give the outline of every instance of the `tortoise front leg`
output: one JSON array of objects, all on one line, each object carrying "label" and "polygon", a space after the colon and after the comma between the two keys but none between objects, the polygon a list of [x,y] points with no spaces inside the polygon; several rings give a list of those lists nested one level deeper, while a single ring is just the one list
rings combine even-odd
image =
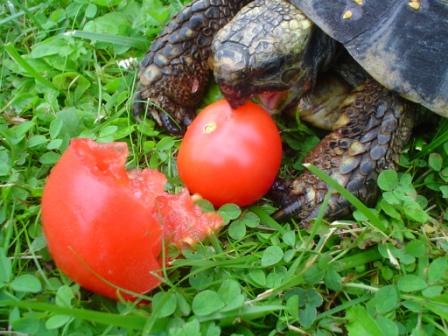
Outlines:
[{"label": "tortoise front leg", "polygon": [[[381,170],[395,167],[398,161],[400,152],[403,146],[409,139],[413,123],[412,106],[396,95],[388,91],[372,80],[355,89],[342,105],[343,112],[337,123],[340,127],[325,137],[317,147],[305,158],[305,162],[313,164],[328,174],[364,202],[371,203],[375,201],[378,195],[376,184],[377,177]],[[293,181],[289,182],[285,185],[277,185],[276,189],[282,189],[287,195],[280,197],[284,207],[276,213],[276,218],[295,216],[305,225],[316,216],[328,190],[327,185],[313,174],[307,171]],[[325,215],[327,219],[336,219],[348,214],[352,210],[349,203],[339,194],[334,192],[331,196]]]},{"label": "tortoise front leg", "polygon": [[139,84],[134,99],[133,112],[136,117],[140,117],[147,112],[161,125],[165,127],[170,133],[182,133],[194,117],[195,109],[202,99],[210,74],[208,62],[211,52],[211,44],[215,33],[227,23],[249,0],[197,0],[187,6],[177,15],[172,20],[160,35],[153,42],[141,64],[139,75]]}]

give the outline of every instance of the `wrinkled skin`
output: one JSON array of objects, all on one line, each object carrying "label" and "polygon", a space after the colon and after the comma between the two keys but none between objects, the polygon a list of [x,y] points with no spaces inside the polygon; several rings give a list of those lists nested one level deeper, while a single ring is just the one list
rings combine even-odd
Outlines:
[{"label": "wrinkled skin", "polygon": [[[305,119],[317,126],[332,130],[307,157],[305,161],[313,164],[326,172],[362,200],[369,203],[377,198],[376,179],[382,169],[395,167],[400,150],[409,137],[413,122],[411,105],[370,79],[359,85],[359,80],[369,77],[350,74],[346,76],[353,89],[342,88],[328,80],[328,88],[319,90],[315,88],[319,73],[328,69],[337,55],[337,45],[315,26],[294,6],[283,0],[256,0],[241,9],[236,5],[244,2],[227,0],[198,0],[183,10],[169,25],[153,45],[142,63],[139,89],[135,106],[135,114],[141,114],[145,108],[139,100],[149,99],[161,106],[163,111],[149,107],[148,112],[170,132],[181,133],[193,116],[193,109],[198,104],[212,69],[216,80],[228,101],[235,107],[257,94],[269,91],[283,91],[283,98],[276,109],[301,111],[306,115]],[[270,195],[281,205],[281,210],[275,215],[279,218],[294,216],[305,225],[316,215],[329,188],[312,173],[306,172],[293,181],[276,181]],[[325,215],[329,219],[342,217],[350,212],[349,203],[338,194],[332,194]],[[329,98],[333,92],[351,91],[346,98]],[[192,28],[197,16],[203,16],[201,29]],[[313,108],[313,102],[319,102],[323,108]],[[214,13],[213,21],[207,11]]]}]

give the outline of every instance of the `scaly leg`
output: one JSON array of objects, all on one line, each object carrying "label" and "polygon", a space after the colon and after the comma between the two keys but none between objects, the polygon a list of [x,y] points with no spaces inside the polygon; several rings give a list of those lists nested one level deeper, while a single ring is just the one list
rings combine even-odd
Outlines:
[{"label": "scaly leg", "polygon": [[[406,102],[395,94],[388,91],[372,80],[355,89],[342,105],[343,112],[337,123],[340,127],[325,137],[317,147],[306,157],[305,162],[313,164],[328,174],[364,202],[369,203],[375,201],[378,195],[376,180],[380,171],[387,168],[394,168],[398,161],[400,152],[404,144],[408,141],[413,125],[412,105]],[[303,225],[307,225],[317,214],[328,189],[327,185],[312,173],[306,171],[295,180],[283,186],[277,184],[277,188],[287,194],[280,197],[284,207],[274,215],[279,219],[291,216],[297,217]],[[352,209],[349,203],[339,194],[334,191],[330,198],[328,207],[325,214],[326,219],[335,219],[349,214]]]},{"label": "scaly leg", "polygon": [[215,33],[229,21],[249,0],[197,0],[187,6],[177,15],[172,20],[160,35],[153,42],[150,49],[141,64],[139,75],[139,85],[135,94],[133,110],[136,117],[140,117],[147,112],[161,125],[165,127],[170,133],[182,133],[194,116],[195,109],[202,99],[210,74],[208,60],[211,54],[211,44]]}]

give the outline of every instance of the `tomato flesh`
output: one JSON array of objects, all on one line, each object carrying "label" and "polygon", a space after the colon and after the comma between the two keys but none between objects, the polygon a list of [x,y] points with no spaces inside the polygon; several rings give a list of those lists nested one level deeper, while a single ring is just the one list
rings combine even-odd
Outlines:
[{"label": "tomato flesh", "polygon": [[165,239],[180,248],[191,245],[202,240],[212,233],[218,231],[221,227],[223,223],[222,218],[215,212],[203,213],[201,209],[195,204],[187,190],[184,190],[180,193],[175,195],[166,195],[158,197],[156,201],[156,210],[162,224]]},{"label": "tomato flesh", "polygon": [[[126,143],[99,144],[87,139],[74,139],[60,160],[52,170],[45,186],[42,201],[42,219],[44,232],[48,242],[49,250],[56,264],[65,274],[85,288],[108,297],[116,298],[120,295],[127,299],[134,297],[126,292],[145,293],[160,284],[162,239],[166,238],[168,243],[184,246],[187,241],[192,244],[210,234],[210,228],[217,229],[222,225],[222,220],[216,213],[202,214],[188,194],[169,195],[163,191],[167,179],[162,173],[150,169],[127,171],[124,166],[128,152]],[[195,226],[190,232],[194,238],[188,239],[188,232],[183,233],[182,241],[176,241],[177,236],[172,232],[185,231],[185,225]],[[174,221],[170,218],[175,215],[165,212],[167,207],[185,221]],[[188,200],[192,203],[189,208],[183,206]],[[170,202],[177,204],[170,207]],[[158,203],[165,205],[159,208]],[[126,289],[120,292],[117,288]]]},{"label": "tomato flesh", "polygon": [[241,206],[245,206],[254,203],[267,192],[274,181],[280,166],[282,154],[281,140],[277,127],[267,112],[257,105],[250,102],[234,111],[224,99],[207,106],[196,118],[188,128],[180,147],[177,161],[180,178],[191,192],[199,194],[210,201],[217,207],[225,203],[235,203]]}]

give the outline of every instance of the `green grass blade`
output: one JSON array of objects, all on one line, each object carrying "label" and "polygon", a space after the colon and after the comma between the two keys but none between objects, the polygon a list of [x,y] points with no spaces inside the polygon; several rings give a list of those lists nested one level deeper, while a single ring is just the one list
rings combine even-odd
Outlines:
[{"label": "green grass blade", "polygon": [[428,309],[431,310],[434,314],[439,315],[439,316],[447,321],[448,321],[448,305],[445,303],[435,303],[431,301],[430,302],[426,302],[422,304]]},{"label": "green grass blade", "polygon": [[45,30],[42,26],[39,21],[24,4],[23,5],[21,1],[14,0],[11,0],[14,4],[22,10],[26,15],[39,29],[43,31]]},{"label": "green grass blade", "polygon": [[448,294],[443,294],[439,296],[431,299],[413,296],[409,295],[404,297],[415,301],[422,305],[427,309],[431,311],[435,314],[439,316],[443,319],[447,321],[448,321]]},{"label": "green grass blade", "polygon": [[51,312],[57,314],[67,315],[76,318],[113,326],[126,328],[129,329],[143,329],[146,321],[145,317],[133,315],[128,315],[128,316],[83,309],[64,307],[46,303],[26,301],[15,301],[9,300],[7,301],[0,301],[0,306],[8,306],[34,310]]},{"label": "green grass blade", "polygon": [[[335,268],[337,272],[347,271],[356,267],[361,266],[374,261],[381,259],[381,256],[376,247],[371,249],[349,256],[343,258],[335,262]],[[304,279],[303,274],[306,269],[302,267],[298,273],[290,278],[284,283],[279,287],[275,291],[279,291],[298,286],[302,285],[304,283]]]},{"label": "green grass blade", "polygon": [[262,207],[256,206],[252,206],[251,208],[250,206],[250,210],[257,215],[260,219],[261,223],[263,223],[268,226],[281,232],[285,231],[284,230],[284,227],[268,214]]},{"label": "green grass blade", "polygon": [[358,267],[377,260],[381,259],[381,255],[376,247],[367,250],[350,256],[347,256],[337,261],[336,268],[337,272],[346,271]]},{"label": "green grass blade", "polygon": [[432,152],[439,147],[445,143],[448,142],[448,121],[445,119],[441,121],[442,124],[439,130],[441,131],[436,135],[436,136],[428,145],[424,146],[422,150],[416,157],[416,158],[420,158]]},{"label": "green grass blade", "polygon": [[[0,26],[3,25],[7,24],[8,22],[13,21],[18,18],[24,15],[25,15],[25,11],[20,11],[16,13],[6,17],[0,20]],[[43,7],[43,5],[41,4],[36,6],[35,6],[28,9],[29,14],[30,13],[35,11]]]},{"label": "green grass blade", "polygon": [[58,91],[56,87],[49,81],[38,73],[18,52],[15,47],[11,44],[6,44],[5,49],[13,60],[27,72],[38,81],[49,88]]},{"label": "green grass blade", "polygon": [[93,42],[103,42],[112,44],[122,46],[144,50],[148,48],[149,44],[148,40],[144,38],[132,37],[126,36],[122,36],[100,33],[88,32],[75,30],[73,31],[69,31],[64,33],[64,35],[71,36],[84,39],[89,40]]},{"label": "green grass blade", "polygon": [[374,229],[382,234],[387,238],[387,234],[384,232],[385,228],[379,217],[375,214],[364,204],[360,200],[341,185],[330,177],[330,176],[315,166],[311,164],[304,164],[305,167],[322,180],[329,186],[335,190],[339,193],[351,204],[358,210],[367,218],[369,219],[371,225]]},{"label": "green grass blade", "polygon": [[246,321],[251,320],[265,316],[273,313],[274,312],[283,310],[284,306],[276,304],[271,304],[269,305],[260,305],[256,306],[246,305],[242,308],[226,312],[222,312],[215,314],[203,317],[198,318],[201,322],[214,321],[212,320],[219,321],[221,326],[232,325],[235,321],[236,318]]},{"label": "green grass blade", "polygon": [[342,304],[335,307],[322,313],[317,316],[317,320],[321,320],[322,319],[333,315],[347,310],[352,307],[360,304],[367,301],[372,298],[372,294],[364,294],[366,295],[360,297],[353,300],[347,301]]}]

